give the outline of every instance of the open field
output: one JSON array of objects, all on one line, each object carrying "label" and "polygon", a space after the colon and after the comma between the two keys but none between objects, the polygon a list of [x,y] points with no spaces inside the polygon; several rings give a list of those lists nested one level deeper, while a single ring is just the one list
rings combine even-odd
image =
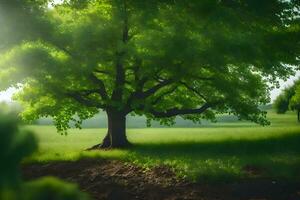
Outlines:
[{"label": "open field", "polygon": [[300,126],[296,121],[295,113],[289,113],[285,115],[279,115],[269,112],[268,117],[273,125],[266,127],[262,127],[246,122],[225,122],[202,128],[159,128],[137,129],[128,129],[128,138],[135,145],[131,149],[125,150],[100,151],[88,152],[83,150],[89,147],[100,142],[107,129],[88,129],[78,130],[72,129],[67,136],[62,136],[57,133],[54,127],[50,126],[30,126],[27,128],[34,131],[39,140],[39,151],[26,162],[45,162],[61,160],[77,160],[83,157],[94,157],[118,159],[139,165],[146,169],[159,165],[167,165],[174,169],[177,175],[196,181],[223,181],[232,180],[238,178],[274,178],[300,180]]}]

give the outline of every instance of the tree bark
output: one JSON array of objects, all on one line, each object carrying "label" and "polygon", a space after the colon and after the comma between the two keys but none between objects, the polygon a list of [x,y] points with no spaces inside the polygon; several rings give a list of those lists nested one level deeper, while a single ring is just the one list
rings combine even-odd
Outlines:
[{"label": "tree bark", "polygon": [[105,149],[114,148],[125,148],[131,146],[131,143],[127,140],[126,133],[126,116],[124,112],[112,111],[107,111],[108,126],[108,130],[101,144],[99,144],[95,145],[90,148],[86,149],[89,150]]},{"label": "tree bark", "polygon": [[100,144],[100,148],[122,148],[130,146],[130,144],[126,136],[126,116],[123,112],[113,111],[107,111],[108,123],[108,130],[106,135],[103,140],[101,146]]}]

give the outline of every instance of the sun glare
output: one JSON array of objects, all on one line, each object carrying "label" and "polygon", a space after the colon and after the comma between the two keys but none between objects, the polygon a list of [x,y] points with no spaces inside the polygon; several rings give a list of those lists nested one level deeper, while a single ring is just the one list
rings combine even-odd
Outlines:
[{"label": "sun glare", "polygon": [[0,102],[4,101],[9,102],[13,101],[12,98],[13,94],[18,90],[15,88],[10,88],[5,91],[0,92]]}]

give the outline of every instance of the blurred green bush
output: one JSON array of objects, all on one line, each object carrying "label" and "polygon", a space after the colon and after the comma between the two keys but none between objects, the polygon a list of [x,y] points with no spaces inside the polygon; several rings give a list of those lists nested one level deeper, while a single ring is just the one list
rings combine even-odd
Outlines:
[{"label": "blurred green bush", "polygon": [[79,191],[79,189],[76,184],[66,183],[58,179],[51,177],[45,177],[40,179],[26,183],[23,188],[23,194],[22,200],[86,200],[88,199],[87,195]]},{"label": "blurred green bush", "polygon": [[37,148],[37,142],[33,134],[26,130],[20,129],[20,122],[16,114],[8,109],[4,109],[0,107],[0,200],[87,200],[89,199],[86,194],[80,192],[77,186],[73,184],[67,183],[55,178],[47,177],[25,183],[21,178],[20,165],[24,157],[31,155]]},{"label": "blurred green bush", "polygon": [[15,187],[20,184],[20,171],[19,167],[21,162],[23,158],[32,154],[37,148],[37,144],[36,140],[33,135],[29,132],[20,130],[18,124],[18,120],[16,116],[11,113],[6,113],[6,111],[0,111],[0,163],[1,161],[0,170],[0,187]]}]

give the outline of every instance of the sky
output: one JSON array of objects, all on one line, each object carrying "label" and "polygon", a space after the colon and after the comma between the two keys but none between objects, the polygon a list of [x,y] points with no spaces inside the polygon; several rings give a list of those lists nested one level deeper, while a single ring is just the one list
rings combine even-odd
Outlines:
[{"label": "sky", "polygon": [[[281,90],[288,86],[292,85],[295,79],[296,80],[299,76],[300,78],[300,71],[298,72],[297,72],[295,76],[292,77],[286,81],[280,81],[280,85],[281,87],[272,91],[271,92],[271,99],[272,101],[280,94]],[[13,88],[11,88],[6,91],[2,92],[0,92],[0,102],[2,101],[11,102],[12,100],[11,98],[12,96],[17,90]]]},{"label": "sky", "polygon": [[282,90],[283,89],[293,84],[294,81],[300,77],[300,71],[298,71],[295,76],[291,77],[286,81],[280,81],[280,88],[272,90],[270,95],[271,97],[271,101],[272,101],[279,95]]},{"label": "sky", "polygon": [[[55,4],[60,4],[63,0],[53,0],[51,1]],[[49,8],[53,7],[52,6],[51,3],[48,4]]]},{"label": "sky", "polygon": [[12,96],[17,90],[13,88],[11,88],[5,91],[1,92],[0,93],[0,99],[1,103],[3,101],[9,102],[13,100],[11,98]]}]

